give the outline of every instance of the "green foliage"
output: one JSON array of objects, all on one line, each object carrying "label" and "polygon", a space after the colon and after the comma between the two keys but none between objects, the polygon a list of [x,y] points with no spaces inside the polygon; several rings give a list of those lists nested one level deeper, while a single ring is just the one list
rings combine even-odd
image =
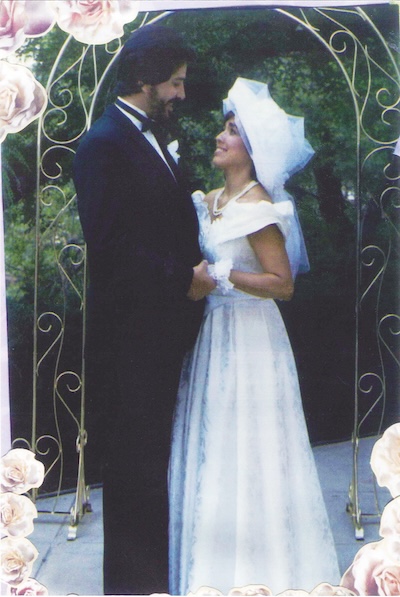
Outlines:
[{"label": "green foliage", "polygon": [[182,133],[181,137],[180,149],[182,156],[182,164],[186,169],[191,182],[191,187],[193,190],[200,189],[206,192],[223,185],[223,178],[221,173],[212,166],[211,161],[215,148],[215,140],[216,132],[222,130],[223,119],[220,111],[211,111],[207,114],[207,118],[200,122],[194,117],[187,116],[181,117],[180,126]]},{"label": "green foliage", "polygon": [[27,221],[34,217],[35,211],[36,169],[36,145],[37,123],[33,122],[21,134],[9,134],[1,145],[2,161],[2,174],[3,196],[5,211],[5,219],[6,225],[10,220],[13,212],[8,213],[7,209],[17,202],[21,201],[23,205],[22,208]]},{"label": "green foliage", "polygon": [[[290,180],[288,187],[297,204],[311,263],[310,273],[297,277],[295,298],[290,305],[281,305],[299,362],[306,407],[310,405],[310,416],[315,438],[326,438],[328,433],[351,434],[350,406],[353,399],[353,362],[357,204],[346,199],[354,194],[357,177],[356,148],[359,136],[363,161],[374,146],[373,138],[391,141],[394,119],[392,111],[386,116],[391,126],[382,121],[379,108],[374,100],[376,93],[389,106],[399,90],[377,63],[392,71],[386,51],[368,23],[356,10],[340,13],[340,19],[363,41],[358,53],[367,52],[374,56],[371,75],[360,60],[354,72],[352,37],[335,36],[335,47],[340,48],[347,42],[348,52],[338,52],[351,83],[353,75],[356,83],[352,92],[336,57],[316,38],[333,30],[334,24],[312,12],[316,30],[310,33],[292,17],[300,16],[299,10],[243,9],[177,11],[162,22],[183,32],[197,52],[197,60],[188,70],[187,99],[180,108],[180,117],[174,126],[174,135],[179,139],[181,160],[192,189],[210,190],[223,184],[222,175],[211,164],[216,137],[222,126],[221,103],[238,75],[267,82],[273,97],[288,113],[305,116],[306,135],[317,153],[308,167]],[[56,185],[41,193],[39,274],[38,301],[41,308],[61,307],[65,298],[68,317],[80,310],[79,293],[82,289],[81,264],[70,257],[64,258],[62,272],[58,263],[65,247],[73,241],[82,246],[82,235],[76,211],[71,174],[72,159],[76,141],[85,129],[97,84],[119,42],[104,47],[86,48],[55,27],[46,37],[29,40],[19,52],[19,58],[29,64],[38,80],[47,88],[50,71],[57,60],[45,122],[48,138],[42,136],[42,152],[59,143],[57,150],[46,154],[42,168]],[[34,286],[36,186],[36,122],[17,135],[9,135],[3,145],[3,183],[5,202],[7,291],[13,376],[26,348],[27,326],[31,324]],[[391,240],[379,209],[374,211],[384,186],[383,168],[390,158],[388,151],[373,152],[361,165],[363,177],[361,204],[368,207],[365,229],[384,246]],[[384,6],[366,11],[392,45],[396,43],[395,7]],[[95,119],[112,96],[114,70],[110,69],[96,98],[93,114]],[[320,418],[328,403],[333,412],[346,413],[346,426],[333,432]],[[389,263],[389,282],[385,287],[385,306],[393,305],[397,286],[390,283],[398,275]],[[368,133],[357,129],[357,107],[369,89],[371,99],[363,107],[362,125]],[[78,294],[68,280],[77,277]],[[41,187],[51,181],[40,175]],[[78,62],[82,55],[84,59],[79,71]],[[316,432],[317,423],[323,426]]]},{"label": "green foliage", "polygon": [[7,296],[16,301],[27,302],[31,304],[33,293],[35,274],[35,232],[31,225],[25,221],[23,212],[24,204],[20,202],[9,207],[6,212],[7,217],[6,221],[5,250],[5,264],[7,275]]}]

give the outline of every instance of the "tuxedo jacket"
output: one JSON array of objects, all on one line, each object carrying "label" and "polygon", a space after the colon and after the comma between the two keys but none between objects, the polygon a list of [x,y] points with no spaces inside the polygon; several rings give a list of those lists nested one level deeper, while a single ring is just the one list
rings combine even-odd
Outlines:
[{"label": "tuxedo jacket", "polygon": [[[174,178],[166,164],[143,135],[116,106],[111,105],[92,126],[79,145],[74,162],[74,181],[77,193],[78,209],[87,249],[89,284],[87,299],[87,347],[89,351],[108,351],[116,324],[129,326],[130,346],[138,350],[145,334],[165,340],[165,350],[186,350],[194,341],[199,327],[204,305],[202,301],[191,302],[186,295],[192,281],[193,267],[202,259],[198,241],[198,222],[191,198],[180,172],[176,169]],[[138,346],[133,342],[136,335]]]}]

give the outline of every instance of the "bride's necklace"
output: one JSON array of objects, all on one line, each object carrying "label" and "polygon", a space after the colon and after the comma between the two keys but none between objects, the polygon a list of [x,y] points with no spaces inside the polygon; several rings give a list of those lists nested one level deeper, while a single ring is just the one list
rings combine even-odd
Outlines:
[{"label": "bride's necklace", "polygon": [[220,198],[225,190],[225,187],[216,193],[213,204],[213,209],[212,211],[214,216],[217,217],[221,215],[223,211],[230,202],[235,201],[242,197],[245,194],[252,188],[258,184],[260,184],[256,181],[252,180],[237,194],[228,200],[222,207],[218,208],[218,202]]}]

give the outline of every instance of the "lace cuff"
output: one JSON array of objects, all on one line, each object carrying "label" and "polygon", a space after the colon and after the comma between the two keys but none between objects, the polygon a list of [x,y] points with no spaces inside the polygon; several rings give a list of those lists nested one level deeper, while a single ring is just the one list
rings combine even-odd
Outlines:
[{"label": "lace cuff", "polygon": [[229,276],[233,265],[231,259],[223,259],[213,264],[208,265],[208,272],[211,277],[215,280],[217,285],[217,289],[222,292],[225,296],[234,286],[229,280]]}]

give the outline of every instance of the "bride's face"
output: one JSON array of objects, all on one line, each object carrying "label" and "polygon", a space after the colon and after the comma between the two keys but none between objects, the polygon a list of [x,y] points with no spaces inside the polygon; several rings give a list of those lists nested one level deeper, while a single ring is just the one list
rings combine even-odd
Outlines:
[{"label": "bride's face", "polygon": [[252,162],[236,125],[234,116],[227,119],[223,130],[216,138],[216,148],[212,161],[215,166],[223,169],[235,167],[252,167]]}]

